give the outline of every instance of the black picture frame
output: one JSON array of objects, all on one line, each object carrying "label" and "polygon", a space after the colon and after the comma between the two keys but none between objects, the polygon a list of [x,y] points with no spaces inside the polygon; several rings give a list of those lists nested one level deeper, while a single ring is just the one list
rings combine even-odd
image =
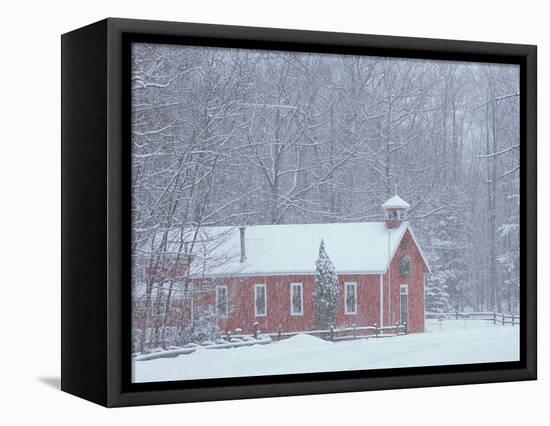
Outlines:
[{"label": "black picture frame", "polygon": [[[527,380],[537,379],[537,277],[536,218],[537,46],[524,45],[257,28],[108,18],[62,36],[62,371],[61,386],[64,391],[108,407],[200,401],[343,392]],[[130,318],[129,99],[129,45],[134,41],[277,50],[286,50],[519,64],[520,68],[520,113],[521,143],[520,156],[521,216],[520,361],[514,362],[270,376],[197,380],[176,382],[130,383]]]}]

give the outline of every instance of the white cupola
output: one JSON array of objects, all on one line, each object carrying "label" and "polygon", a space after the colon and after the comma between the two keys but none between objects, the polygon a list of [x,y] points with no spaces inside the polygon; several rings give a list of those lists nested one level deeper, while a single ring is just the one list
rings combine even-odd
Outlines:
[{"label": "white cupola", "polygon": [[399,196],[395,195],[386,201],[382,206],[385,213],[385,222],[387,228],[395,228],[399,226],[401,222],[407,220],[407,213],[411,206]]}]

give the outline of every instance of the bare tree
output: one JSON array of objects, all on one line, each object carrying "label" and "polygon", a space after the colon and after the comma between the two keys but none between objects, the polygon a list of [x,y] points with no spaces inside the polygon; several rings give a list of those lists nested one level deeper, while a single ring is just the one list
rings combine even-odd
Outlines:
[{"label": "bare tree", "polygon": [[212,293],[218,282],[209,277],[209,269],[225,261],[207,247],[218,244],[208,229],[218,225],[306,223],[380,220],[380,204],[396,191],[411,203],[410,217],[437,273],[426,284],[441,286],[432,294],[441,294],[454,307],[470,307],[513,311],[518,306],[519,182],[519,73],[515,66],[354,56],[141,44],[134,44],[132,58],[132,250],[135,317],[141,328],[136,346],[139,351],[183,339],[201,328],[194,319],[201,314],[205,328],[215,320],[215,310],[199,313],[193,298]]}]

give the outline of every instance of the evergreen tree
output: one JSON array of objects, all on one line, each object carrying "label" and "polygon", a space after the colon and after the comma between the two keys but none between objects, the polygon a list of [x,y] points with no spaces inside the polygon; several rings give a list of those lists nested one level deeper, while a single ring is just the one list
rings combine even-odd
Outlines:
[{"label": "evergreen tree", "polygon": [[447,217],[443,218],[432,228],[431,245],[432,273],[427,276],[426,289],[426,312],[448,312],[452,310],[462,311],[470,303],[465,296],[467,292],[469,273],[468,265],[463,258],[459,257],[457,253],[468,248],[468,243],[465,239],[463,219],[457,214],[450,212]]},{"label": "evergreen tree", "polygon": [[314,283],[314,295],[315,315],[316,327],[320,329],[326,329],[335,324],[336,320],[336,313],[338,297],[338,278],[334,266],[325,249],[325,245],[323,240],[321,240],[319,251],[319,256],[316,262],[316,275]]},{"label": "evergreen tree", "polygon": [[451,307],[449,301],[449,295],[447,291],[446,274],[442,271],[433,271],[426,283],[425,296],[425,308],[427,312],[433,312],[438,313],[451,311]]},{"label": "evergreen tree", "polygon": [[509,313],[518,312],[519,308],[519,263],[519,227],[517,223],[507,223],[498,228],[498,234],[503,243],[504,251],[496,258],[501,268],[501,282],[502,280],[501,296],[503,299],[503,308]]},{"label": "evergreen tree", "polygon": [[422,234],[426,241],[425,249],[431,266],[431,273],[426,275],[425,302],[425,311],[430,312],[441,312],[462,311],[466,309],[478,308],[474,292],[477,277],[475,268],[480,259],[473,246],[473,239],[477,237],[474,223],[479,213],[477,209],[468,209],[468,195],[455,184],[445,185],[435,202],[439,206],[448,206],[420,224]]}]

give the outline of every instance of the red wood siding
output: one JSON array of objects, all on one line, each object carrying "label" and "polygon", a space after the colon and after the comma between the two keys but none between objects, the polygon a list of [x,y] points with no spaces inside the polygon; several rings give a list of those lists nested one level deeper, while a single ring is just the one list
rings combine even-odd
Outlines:
[{"label": "red wood siding", "polygon": [[[393,258],[389,269],[384,275],[384,325],[394,325],[396,322],[401,323],[400,312],[400,284],[408,284],[408,291],[409,315],[408,328],[409,332],[424,332],[424,274],[428,271],[420,252],[409,232],[408,229],[403,237],[404,243],[399,245]],[[410,256],[412,263],[412,270],[410,275],[406,277],[400,276],[399,265],[399,261],[402,255]],[[387,296],[391,293],[391,299]]]},{"label": "red wood siding", "polygon": [[[379,323],[379,294],[379,275],[374,275],[359,274],[355,275],[339,275],[339,300],[337,312],[337,326],[351,326],[354,324],[358,326],[371,326]],[[345,314],[345,282],[355,282],[357,291],[357,314]]]},{"label": "red wood siding", "polygon": [[[314,287],[314,275],[302,275],[217,278],[216,285],[226,285],[228,289],[228,317],[219,320],[219,326],[222,331],[234,331],[239,329],[248,334],[253,332],[253,326],[256,321],[261,332],[276,333],[280,324],[283,331],[306,331],[315,329],[313,293]],[[428,271],[420,253],[408,229],[393,258],[389,268],[383,276],[384,305],[383,310],[383,326],[394,325],[401,322],[400,313],[400,284],[408,284],[408,328],[410,332],[424,332],[424,274]],[[339,297],[336,326],[365,326],[380,325],[380,274],[339,274]],[[303,295],[303,315],[291,315],[290,294],[290,283],[302,283]],[[184,303],[180,300],[174,300],[172,304],[172,312],[169,316],[168,325],[177,326],[183,321],[190,321],[191,311],[188,307],[182,310]],[[265,284],[267,302],[266,315],[256,317],[254,309],[254,284]],[[344,287],[346,282],[355,282],[357,291],[357,314],[345,314],[345,291]],[[193,302],[195,306],[215,305],[215,285],[209,284],[205,290],[196,294]],[[404,277],[400,275],[399,261],[402,255],[410,256],[412,263],[411,275]],[[139,308],[134,310],[134,325],[140,327],[143,321]],[[199,289],[202,283],[197,280],[194,284],[195,289]]]},{"label": "red wood siding", "polygon": [[[229,287],[230,310],[229,318],[220,320],[220,328],[225,331],[232,331],[239,328],[245,333],[252,333],[254,322],[258,322],[261,332],[277,332],[280,323],[283,331],[316,330],[313,298],[314,282],[314,275],[276,276],[237,278],[226,278],[225,283]],[[366,325],[373,325],[379,322],[379,275],[357,274],[359,275],[339,275],[339,301],[337,309],[337,326]],[[267,315],[255,317],[254,308],[254,284],[265,284],[267,291]],[[290,289],[291,283],[302,283],[303,293],[303,315],[291,315],[290,308]],[[345,282],[355,282],[357,287],[357,314],[345,314],[344,295]]]},{"label": "red wood siding", "polygon": [[[229,287],[230,309],[229,318],[220,320],[220,329],[233,331],[238,328],[242,329],[244,333],[252,333],[254,322],[258,322],[261,332],[276,332],[280,323],[284,331],[314,330],[313,285],[314,276],[308,275],[291,276],[272,276],[237,278],[228,278],[224,281]],[[290,283],[302,283],[303,295],[303,315],[290,315]],[[266,284],[266,315],[256,317],[254,307],[254,284]]]}]

